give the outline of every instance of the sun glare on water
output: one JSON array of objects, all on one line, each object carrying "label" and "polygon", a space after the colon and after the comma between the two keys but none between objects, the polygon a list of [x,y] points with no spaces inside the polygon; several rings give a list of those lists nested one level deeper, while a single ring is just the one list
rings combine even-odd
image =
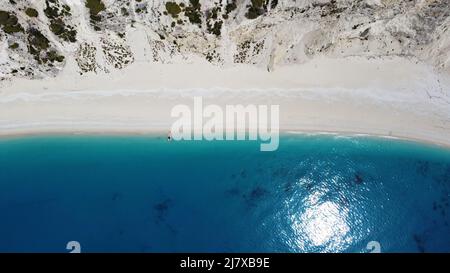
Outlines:
[{"label": "sun glare on water", "polygon": [[300,251],[306,251],[307,249],[316,248],[321,252],[342,251],[351,243],[352,238],[347,234],[350,232],[350,228],[348,224],[348,209],[343,207],[336,203],[331,201],[327,201],[320,203],[319,199],[321,192],[317,192],[309,196],[308,201],[309,205],[303,212],[296,214],[291,217],[291,226],[297,236],[295,242],[296,246],[295,248]]}]

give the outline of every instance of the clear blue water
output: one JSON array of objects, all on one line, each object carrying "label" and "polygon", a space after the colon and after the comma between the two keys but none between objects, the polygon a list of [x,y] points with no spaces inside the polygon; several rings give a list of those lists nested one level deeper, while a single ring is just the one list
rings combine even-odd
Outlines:
[{"label": "clear blue water", "polygon": [[74,240],[80,242],[82,252],[367,252],[366,246],[369,241],[379,241],[382,252],[450,252],[450,150],[403,141],[359,137],[309,136],[286,135],[281,138],[279,151],[261,153],[257,142],[167,142],[164,137],[149,137],[65,136],[0,139],[0,252],[66,252],[66,242]]}]

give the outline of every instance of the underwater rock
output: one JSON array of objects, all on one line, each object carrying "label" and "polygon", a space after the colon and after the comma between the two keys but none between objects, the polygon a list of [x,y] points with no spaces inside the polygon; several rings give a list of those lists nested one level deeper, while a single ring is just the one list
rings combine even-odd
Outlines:
[{"label": "underwater rock", "polygon": [[433,204],[433,211],[434,211],[439,214],[444,218],[444,222],[446,217],[448,208],[448,198],[446,192],[444,192],[442,197],[439,199],[434,201]]},{"label": "underwater rock", "polygon": [[414,240],[419,251],[419,252],[424,253],[425,251],[424,240],[419,235],[415,234],[414,233],[413,238]]},{"label": "underwater rock", "polygon": [[355,178],[354,180],[356,184],[362,184],[364,180],[363,179],[361,175],[357,173],[356,175],[355,173]]},{"label": "underwater rock", "polygon": [[112,198],[112,201],[116,201],[122,197],[122,194],[117,192],[113,193],[111,200]]},{"label": "underwater rock", "polygon": [[167,199],[155,205],[154,208],[155,209],[157,214],[157,218],[159,221],[163,221],[165,218],[170,207],[172,202],[170,199]]},{"label": "underwater rock", "polygon": [[151,248],[151,246],[147,245],[141,245],[139,248],[141,253],[145,253],[150,252]]},{"label": "underwater rock", "polygon": [[257,201],[258,202],[267,195],[268,195],[269,192],[265,189],[259,186],[258,186],[252,190],[248,195],[245,195],[243,196],[246,201],[247,204],[251,206],[256,205]]},{"label": "underwater rock", "polygon": [[263,188],[259,187],[257,187],[250,193],[250,197],[253,201],[255,199],[259,199],[268,193],[268,191]]},{"label": "underwater rock", "polygon": [[285,193],[289,193],[292,192],[293,188],[294,190],[294,186],[292,182],[290,181],[284,184],[284,191]]},{"label": "underwater rock", "polygon": [[450,183],[450,166],[449,164],[446,168],[446,169],[443,175],[442,176],[442,181],[440,181],[444,184]]},{"label": "underwater rock", "polygon": [[426,176],[430,168],[429,163],[430,162],[420,160],[420,161],[417,162],[417,166],[418,165],[416,169],[418,171],[416,172],[422,175],[422,176]]}]

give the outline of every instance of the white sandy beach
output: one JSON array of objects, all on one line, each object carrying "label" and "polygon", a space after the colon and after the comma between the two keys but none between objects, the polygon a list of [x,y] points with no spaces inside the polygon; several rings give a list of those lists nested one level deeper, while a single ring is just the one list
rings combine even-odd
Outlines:
[{"label": "white sandy beach", "polygon": [[27,80],[21,79],[0,83],[0,136],[50,133],[83,133],[144,134],[158,131],[167,132],[175,119],[170,116],[171,108],[178,104],[193,105],[193,96],[202,96],[205,104],[276,104],[280,105],[280,128],[284,131],[317,132],[331,132],[388,136],[431,142],[450,146],[450,74],[436,72],[429,66],[399,58],[385,59],[354,58],[332,59],[319,58],[302,65],[280,66],[271,72],[248,65],[239,65],[221,68],[202,62],[187,64],[166,64],[136,63],[124,69],[98,75],[80,76],[69,68],[64,70],[58,77],[42,80]]},{"label": "white sandy beach", "polygon": [[[88,9],[78,1],[68,1],[73,14],[66,22],[78,31],[76,43],[66,43],[49,31],[44,12],[34,19],[19,14],[19,22],[24,26],[38,26],[49,39],[50,48],[65,56],[65,61],[49,66],[39,66],[28,52],[29,41],[18,35],[1,40],[0,57],[0,83],[0,136],[57,133],[85,133],[144,134],[157,131],[166,134],[175,120],[170,115],[172,107],[178,104],[193,105],[193,96],[202,96],[205,104],[251,104],[280,105],[280,129],[284,131],[307,132],[331,132],[388,136],[426,141],[450,146],[450,76],[447,2],[441,1],[420,1],[416,3],[404,3],[400,1],[366,1],[355,6],[352,2],[339,4],[342,9],[336,9],[335,3],[311,5],[310,1],[279,1],[278,7],[255,20],[249,20],[245,17],[248,1],[239,4],[232,20],[225,21],[220,35],[216,36],[193,24],[184,24],[169,28],[173,19],[169,16],[154,16],[166,10],[164,1],[152,1],[148,7],[149,13],[130,18],[121,14],[104,20],[101,31],[95,31],[89,23]],[[105,1],[109,12],[121,11],[118,4],[125,1]],[[41,80],[25,79],[29,67]],[[207,1],[201,1],[205,13],[214,3]],[[5,1],[2,8],[12,11],[18,9]],[[213,52],[220,57],[207,61],[206,54]],[[81,77],[82,67],[79,62],[90,67]],[[10,42],[17,41],[17,50],[11,49]],[[40,1],[35,8],[42,9],[44,1]],[[13,68],[16,72],[13,77],[9,73]]]}]

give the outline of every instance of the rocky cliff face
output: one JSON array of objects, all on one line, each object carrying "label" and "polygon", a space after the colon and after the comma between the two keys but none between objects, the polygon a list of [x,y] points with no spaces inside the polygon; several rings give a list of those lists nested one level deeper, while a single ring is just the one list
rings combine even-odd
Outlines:
[{"label": "rocky cliff face", "polygon": [[252,64],[270,71],[280,65],[302,64],[318,56],[337,58],[353,56],[372,58],[399,56],[429,63],[442,70],[450,71],[450,0],[244,0],[7,0],[2,0],[0,4],[0,81],[14,77],[39,78],[56,75],[67,66],[72,66],[79,73],[107,73],[114,69],[121,69],[135,62],[174,63],[200,61],[208,62],[220,66],[228,66],[238,63]]}]

